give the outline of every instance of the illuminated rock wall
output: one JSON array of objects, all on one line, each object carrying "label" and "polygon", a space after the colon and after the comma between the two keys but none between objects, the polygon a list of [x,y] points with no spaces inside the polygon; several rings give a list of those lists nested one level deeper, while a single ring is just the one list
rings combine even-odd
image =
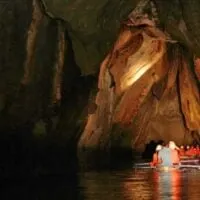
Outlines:
[{"label": "illuminated rock wall", "polygon": [[[127,137],[132,142],[127,142],[126,147],[134,148],[142,150],[145,144],[152,140],[157,140],[161,139],[166,142],[173,140],[180,144],[192,143],[192,136],[191,131],[199,131],[199,102],[199,92],[195,80],[195,75],[191,68],[193,59],[191,54],[176,42],[172,40],[160,30],[156,28],[155,24],[146,18],[139,21],[126,21],[122,27],[119,36],[110,52],[102,63],[99,78],[99,91],[96,98],[97,107],[96,112],[89,116],[87,124],[79,142],[79,148],[85,148],[90,147],[100,149],[116,146],[115,141],[112,139],[118,137],[122,139],[116,141],[119,148]],[[131,15],[132,19],[135,15]]]}]

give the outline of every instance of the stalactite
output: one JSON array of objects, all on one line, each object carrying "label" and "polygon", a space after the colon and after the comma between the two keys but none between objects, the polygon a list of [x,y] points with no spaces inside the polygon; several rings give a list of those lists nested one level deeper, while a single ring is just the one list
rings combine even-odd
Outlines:
[{"label": "stalactite", "polygon": [[185,57],[184,59],[182,54],[181,56],[181,66],[179,66],[179,84],[180,92],[181,108],[185,118],[185,122],[188,129],[192,131],[192,130],[196,130],[200,129],[200,103],[199,105],[200,100],[200,96],[196,81],[192,73],[189,69],[188,62]]},{"label": "stalactite", "polygon": [[136,7],[129,15],[129,17],[128,17],[134,26],[145,25],[151,26],[155,26],[155,21],[151,20],[148,15],[145,11],[145,7],[146,8],[150,5],[151,7],[151,4],[150,0],[141,0]]},{"label": "stalactite", "polygon": [[194,58],[195,72],[196,75],[199,81],[200,81],[200,58]]},{"label": "stalactite", "polygon": [[163,93],[161,97],[162,99],[165,98],[165,97],[172,87],[176,84],[178,73],[178,69],[181,63],[180,62],[180,54],[179,47],[175,46],[174,48],[173,46],[172,52],[168,52],[168,54],[173,54],[170,56],[168,55],[168,60],[167,58],[169,68],[167,76],[167,82]]},{"label": "stalactite", "polygon": [[111,55],[108,55],[101,65],[101,70],[99,75],[99,79],[98,88],[99,90],[96,97],[95,104],[97,105],[97,109],[96,110],[93,114],[89,114],[88,117],[87,123],[79,141],[78,146],[80,149],[84,147],[90,148],[101,149],[106,148],[107,145],[109,140],[109,131],[111,127],[112,118],[113,112],[113,105],[115,101],[114,87],[110,87],[112,81],[111,78],[108,67],[107,68],[109,60],[110,56]]},{"label": "stalactite", "polygon": [[65,33],[62,22],[58,21],[58,42],[57,53],[57,57],[54,70],[55,70],[54,75],[53,86],[52,103],[56,103],[60,101],[61,99],[61,94],[62,76],[64,61],[64,56],[66,47],[65,46]]},{"label": "stalactite", "polygon": [[27,40],[26,49],[27,53],[26,58],[24,65],[24,75],[21,81],[21,82],[23,85],[27,85],[31,80],[34,66],[34,56],[36,45],[36,41],[38,30],[44,15],[43,14],[41,11],[41,6],[38,0],[33,0],[33,6],[32,21],[29,27]]},{"label": "stalactite", "polygon": [[179,50],[176,49],[175,53],[174,51],[174,56],[172,58],[169,62],[169,66],[168,79],[166,87],[166,89],[169,89],[173,87],[177,79],[178,67],[180,66],[180,62],[179,57],[180,59],[180,55],[177,51]]},{"label": "stalactite", "polygon": [[[135,121],[132,125],[134,132],[135,130],[134,135],[135,135],[132,140],[132,146],[133,148],[137,148],[141,146],[141,144],[144,145],[144,141],[145,142],[148,135],[149,122],[153,114],[154,110],[156,106],[156,100],[151,95],[145,100],[147,100],[143,107],[141,108],[140,113],[136,116]],[[150,102],[148,105],[147,101]],[[151,105],[151,107],[148,106]]]}]

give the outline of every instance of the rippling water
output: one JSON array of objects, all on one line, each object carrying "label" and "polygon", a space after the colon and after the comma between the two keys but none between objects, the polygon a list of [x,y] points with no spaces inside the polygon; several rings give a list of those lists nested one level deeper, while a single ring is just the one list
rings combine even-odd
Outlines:
[{"label": "rippling water", "polygon": [[99,171],[93,171],[77,174],[70,177],[55,177],[40,179],[33,181],[23,181],[1,182],[1,191],[0,200],[18,199],[23,200],[23,199],[30,200],[49,200],[53,199],[58,200],[101,200],[150,200],[200,200],[200,171],[193,170],[187,171],[179,171],[161,172],[150,170],[141,170],[127,169],[125,170]]}]

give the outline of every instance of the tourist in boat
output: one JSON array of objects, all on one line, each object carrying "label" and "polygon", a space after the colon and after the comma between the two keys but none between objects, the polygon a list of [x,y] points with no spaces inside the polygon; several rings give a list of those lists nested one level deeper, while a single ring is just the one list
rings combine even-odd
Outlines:
[{"label": "tourist in boat", "polygon": [[195,149],[193,145],[190,147],[189,145],[187,146],[186,155],[190,157],[194,157],[196,152],[195,153]]},{"label": "tourist in boat", "polygon": [[164,146],[163,147],[158,153],[158,157],[161,168],[162,167],[166,166],[169,167],[173,165],[171,157],[171,152],[172,152],[168,145]]},{"label": "tourist in boat", "polygon": [[197,157],[199,157],[200,155],[200,147],[197,143],[196,147],[197,153]]},{"label": "tourist in boat", "polygon": [[171,150],[172,161],[173,165],[179,165],[180,163],[180,157],[178,151],[180,151],[179,147],[177,147],[174,141],[170,141],[169,143],[169,147]]},{"label": "tourist in boat", "polygon": [[193,157],[197,157],[198,153],[198,151],[196,146],[195,144],[192,152],[193,153]]},{"label": "tourist in boat", "polygon": [[162,144],[161,146],[160,144],[156,146],[156,149],[154,154],[153,155],[152,162],[149,164],[153,167],[154,166],[157,166],[159,164],[158,153],[162,148]]},{"label": "tourist in boat", "polygon": [[183,145],[181,145],[180,148],[179,152],[179,156],[185,156],[185,149]]},{"label": "tourist in boat", "polygon": [[185,155],[187,156],[191,156],[191,152],[190,147],[188,144],[186,147]]},{"label": "tourist in boat", "polygon": [[159,151],[158,155],[158,159],[161,167],[174,167],[175,165],[179,165],[180,161],[179,155],[177,150],[178,150],[180,149],[176,146],[175,142],[171,141],[170,141],[168,145],[165,146]]}]

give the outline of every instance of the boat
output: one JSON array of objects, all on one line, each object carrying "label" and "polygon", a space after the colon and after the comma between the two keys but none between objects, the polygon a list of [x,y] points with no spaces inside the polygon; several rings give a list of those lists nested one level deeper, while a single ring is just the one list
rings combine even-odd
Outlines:
[{"label": "boat", "polygon": [[200,170],[200,164],[199,159],[189,159],[187,160],[181,160],[180,165],[172,166],[174,167],[160,166],[151,166],[150,163],[151,162],[135,163],[133,167],[135,169],[154,169],[164,171],[178,170],[191,169],[195,169]]}]

